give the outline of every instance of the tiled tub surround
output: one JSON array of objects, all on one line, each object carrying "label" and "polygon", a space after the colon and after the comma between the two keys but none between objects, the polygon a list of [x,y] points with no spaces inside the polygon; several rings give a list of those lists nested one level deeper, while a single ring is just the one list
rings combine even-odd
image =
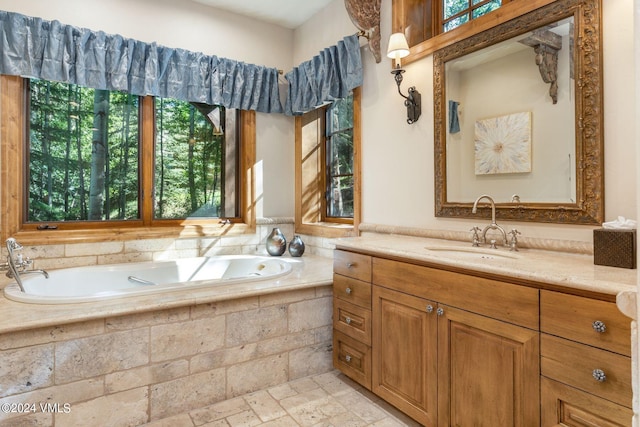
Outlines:
[{"label": "tiled tub surround", "polygon": [[[0,425],[76,426],[97,425],[108,418],[115,425],[136,425],[159,419],[299,378],[331,370],[331,259],[305,254],[301,267],[280,280],[259,282],[245,286],[239,285],[132,298],[128,300],[50,306],[27,305],[0,298],[0,406],[28,411],[24,414],[0,411]],[[59,412],[40,410],[40,403],[58,404]]]}]

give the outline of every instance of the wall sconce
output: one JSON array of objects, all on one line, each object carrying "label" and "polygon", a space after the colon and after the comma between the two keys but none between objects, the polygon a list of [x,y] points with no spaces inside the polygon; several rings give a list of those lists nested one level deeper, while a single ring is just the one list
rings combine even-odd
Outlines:
[{"label": "wall sconce", "polygon": [[395,81],[400,95],[405,99],[404,103],[407,108],[407,124],[415,123],[421,115],[421,96],[415,87],[409,87],[407,96],[403,95],[400,88],[403,78],[402,74],[406,71],[401,66],[401,58],[408,56],[410,52],[406,38],[403,33],[394,33],[390,36],[387,54],[389,58],[394,59],[394,67],[391,72],[394,76]]}]

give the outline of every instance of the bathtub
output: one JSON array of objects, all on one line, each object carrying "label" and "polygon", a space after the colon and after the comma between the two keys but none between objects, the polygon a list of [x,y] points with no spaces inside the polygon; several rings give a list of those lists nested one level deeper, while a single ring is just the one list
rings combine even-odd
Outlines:
[{"label": "bathtub", "polygon": [[224,255],[212,257],[200,257],[163,261],[103,265],[69,268],[49,271],[49,279],[40,274],[30,274],[21,276],[25,292],[21,291],[17,283],[11,283],[4,288],[5,297],[14,301],[39,304],[63,304],[95,301],[156,293],[189,288],[271,279],[288,274],[292,268],[291,263],[284,258],[279,258],[245,255]]}]

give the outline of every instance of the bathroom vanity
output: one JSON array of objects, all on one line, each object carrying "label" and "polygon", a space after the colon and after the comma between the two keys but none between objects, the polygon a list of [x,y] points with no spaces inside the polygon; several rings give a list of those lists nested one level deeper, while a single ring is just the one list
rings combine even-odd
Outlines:
[{"label": "bathroom vanity", "polygon": [[630,320],[619,311],[615,303],[618,292],[635,292],[635,271],[593,266],[591,256],[532,250],[513,252],[503,249],[470,248],[470,244],[389,234],[337,240],[334,258],[334,367],[426,426],[479,425],[504,426],[598,426],[631,425],[632,413]]}]

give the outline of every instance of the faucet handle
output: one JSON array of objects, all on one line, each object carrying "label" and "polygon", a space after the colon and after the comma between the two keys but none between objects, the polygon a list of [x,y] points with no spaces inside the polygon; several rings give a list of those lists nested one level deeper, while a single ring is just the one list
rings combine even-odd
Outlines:
[{"label": "faucet handle", "polygon": [[521,232],[514,228],[508,233],[511,237],[509,242],[510,250],[511,251],[518,251],[517,244],[518,240],[517,235],[521,235]]},{"label": "faucet handle", "polygon": [[480,245],[480,238],[479,233],[481,230],[479,227],[475,226],[469,230],[473,233],[472,236],[472,246],[475,247],[479,247]]}]

